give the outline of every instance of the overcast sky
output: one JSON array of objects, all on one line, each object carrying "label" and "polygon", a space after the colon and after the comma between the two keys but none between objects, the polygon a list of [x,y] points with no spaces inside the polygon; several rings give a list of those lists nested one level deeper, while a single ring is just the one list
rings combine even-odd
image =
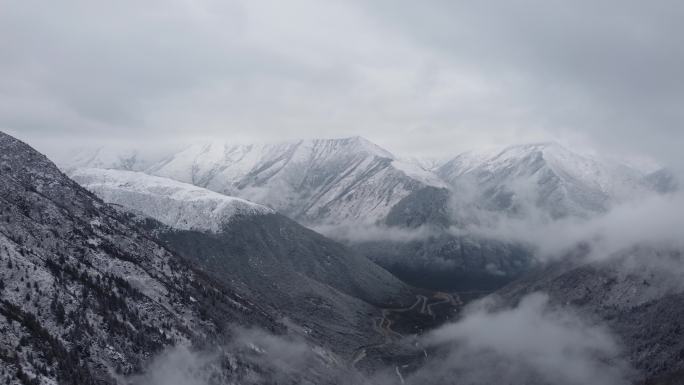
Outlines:
[{"label": "overcast sky", "polygon": [[677,160],[684,137],[684,6],[680,1],[585,0],[494,1],[416,0],[169,0],[65,1],[0,0],[0,127],[49,152],[61,146],[108,141],[165,140],[222,137],[242,142],[313,137],[363,136],[395,152],[408,155],[450,155],[466,149],[554,139],[568,145],[649,154],[665,161]]}]

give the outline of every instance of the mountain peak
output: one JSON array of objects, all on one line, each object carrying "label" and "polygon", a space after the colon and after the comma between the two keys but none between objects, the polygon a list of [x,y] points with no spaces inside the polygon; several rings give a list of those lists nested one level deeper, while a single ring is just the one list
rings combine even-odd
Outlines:
[{"label": "mountain peak", "polygon": [[311,139],[302,141],[302,143],[307,143],[313,146],[329,146],[334,149],[338,150],[342,150],[349,153],[365,153],[383,158],[395,159],[394,155],[380,146],[361,136],[352,136],[348,137],[323,139]]},{"label": "mountain peak", "polygon": [[561,154],[576,154],[554,141],[549,141],[547,142],[539,142],[515,145],[509,146],[500,151],[496,157],[522,157],[537,153],[541,153],[542,155]]},{"label": "mountain peak", "polygon": [[9,162],[15,159],[20,158],[25,163],[20,166],[31,166],[30,163],[37,162],[43,162],[53,164],[44,155],[35,150],[27,144],[16,138],[10,135],[0,131],[0,146],[3,150],[2,154],[0,158],[3,162]]},{"label": "mountain peak", "polygon": [[10,175],[25,184],[29,184],[39,190],[48,189],[50,184],[58,181],[64,183],[69,182],[55,164],[44,155],[37,151],[27,144],[5,133],[0,131],[0,175],[4,174]]}]

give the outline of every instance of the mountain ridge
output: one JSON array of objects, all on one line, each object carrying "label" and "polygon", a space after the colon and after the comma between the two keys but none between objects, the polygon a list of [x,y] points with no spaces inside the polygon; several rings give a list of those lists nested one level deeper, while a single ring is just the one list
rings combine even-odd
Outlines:
[{"label": "mountain ridge", "polygon": [[188,265],[176,255],[141,231],[116,211],[64,175],[49,159],[21,141],[0,132],[0,257],[2,261],[0,268],[0,326],[3,331],[0,341],[2,367],[17,374],[15,383],[33,381],[53,383],[85,383],[116,384],[118,378],[139,372],[150,357],[173,345],[189,346],[197,342],[224,338],[227,324],[259,325],[270,330],[282,329],[275,319],[263,312],[260,307],[237,295]]},{"label": "mountain ridge", "polygon": [[[339,139],[316,139],[272,144],[234,145],[224,141],[191,145],[136,171],[140,171],[189,183],[231,196],[236,196],[269,206],[305,224],[341,223],[347,221],[362,221],[369,223],[381,221],[394,204],[412,191],[429,184],[443,184],[437,178],[419,168],[398,160],[389,152],[361,137],[351,137]],[[85,162],[77,160],[63,164],[66,170],[92,165],[102,168],[116,168],[131,169],[124,160],[115,157],[115,162],[80,156]]]},{"label": "mountain ridge", "polygon": [[474,190],[469,193],[482,197],[475,199],[480,206],[488,210],[516,212],[533,209],[538,209],[554,218],[570,216],[588,217],[605,212],[616,204],[642,196],[651,191],[644,179],[646,175],[625,165],[602,161],[595,158],[575,153],[554,142],[544,142],[524,145],[510,146],[500,151],[480,154],[463,154],[451,160],[437,170],[437,174],[455,188],[466,186]]},{"label": "mountain ridge", "polygon": [[133,210],[139,211],[169,226],[179,229],[219,232],[235,215],[262,215],[276,213],[272,209],[238,198],[228,196],[170,179],[153,176],[140,172],[106,169],[76,169],[71,174],[72,179],[107,202],[121,205]]}]

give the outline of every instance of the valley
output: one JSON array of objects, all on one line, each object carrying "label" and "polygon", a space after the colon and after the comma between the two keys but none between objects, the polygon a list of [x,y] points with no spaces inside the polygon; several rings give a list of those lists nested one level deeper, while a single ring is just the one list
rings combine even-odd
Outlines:
[{"label": "valley", "polygon": [[[466,220],[487,221],[492,213],[515,220],[523,213],[513,206],[488,208],[489,203],[474,203],[480,212],[455,212],[459,190],[424,170],[413,191],[381,198],[386,204],[396,198],[370,228],[362,215],[356,225],[373,237],[360,239],[343,235],[351,217],[327,229],[338,241],[312,230],[312,222],[301,223],[271,207],[203,187],[149,172],[110,168],[71,168],[63,175],[48,159],[14,138],[3,134],[2,177],[5,181],[2,212],[3,259],[8,261],[3,277],[3,318],[21,324],[21,331],[8,325],[4,348],[34,340],[29,351],[4,360],[38,378],[70,379],[67,368],[34,357],[52,357],[56,351],[72,351],[69,368],[85,368],[81,374],[110,384],[114,377],[144,375],[146,359],[179,345],[199,351],[220,347],[223,363],[206,372],[215,378],[261,384],[285,375],[289,382],[324,380],[341,385],[345,376],[370,383],[419,383],[452,354],[462,354],[433,341],[435,335],[467,323],[477,307],[490,302],[490,313],[513,311],[538,291],[548,294],[551,305],[570,304],[579,315],[600,317],[622,341],[626,360],[648,378],[664,378],[681,369],[676,361],[679,354],[678,322],[649,335],[633,328],[635,314],[651,319],[681,293],[674,277],[661,270],[681,255],[676,250],[642,249],[643,255],[657,254],[659,263],[643,270],[625,271],[622,266],[636,254],[622,250],[603,264],[589,259],[591,247],[579,245],[558,262],[539,261],[534,247],[522,241],[469,232]],[[259,343],[305,352],[317,364],[285,368],[268,364]],[[533,178],[558,171],[546,188],[558,195],[569,183],[558,179],[567,174],[540,164],[546,151],[533,146],[531,155],[522,158],[520,167],[531,161]],[[362,191],[383,191],[359,176],[336,198],[352,205],[366,205]],[[342,180],[315,177],[321,171],[300,160],[287,167],[307,165],[294,173],[307,183],[338,183]],[[360,142],[376,161],[393,163],[391,154],[365,142]],[[592,214],[581,212],[548,213],[583,220],[587,214],[602,219],[603,207]],[[314,141],[330,151],[359,141],[355,138],[341,143]],[[331,176],[351,166],[326,152],[326,161],[341,166]],[[101,341],[84,351],[73,350],[85,339]],[[50,349],[41,344],[39,334],[58,340]],[[247,348],[231,345],[242,338],[257,338],[245,341]],[[40,297],[22,306],[21,298],[33,299],[34,290]],[[332,191],[337,187],[313,185],[309,187]],[[635,191],[648,185],[636,178]],[[675,320],[679,307],[668,306]],[[239,331],[253,326],[260,332]],[[569,208],[577,197],[567,196]],[[329,221],[334,218],[325,215],[316,220]],[[358,203],[349,202],[355,196],[363,197]],[[401,178],[413,178],[414,170]],[[403,166],[390,173],[407,171]],[[292,151],[308,145],[299,143]],[[112,315],[106,308],[119,309]]]},{"label": "valley", "polygon": [[684,385],[684,155],[684,2],[623,0],[585,1],[228,0],[70,1],[0,0],[0,385]]}]

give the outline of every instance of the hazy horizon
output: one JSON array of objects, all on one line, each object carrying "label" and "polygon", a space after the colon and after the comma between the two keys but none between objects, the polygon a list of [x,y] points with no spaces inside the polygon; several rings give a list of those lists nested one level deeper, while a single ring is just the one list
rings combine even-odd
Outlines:
[{"label": "hazy horizon", "polygon": [[684,61],[682,18],[684,7],[677,3],[645,4],[633,1],[555,3],[530,1],[471,4],[436,1],[428,7],[406,2],[315,1],[301,0],[284,4],[274,1],[181,1],[140,3],[124,1],[97,8],[79,0],[55,5],[29,1],[3,1],[0,72],[0,128],[49,153],[63,147],[101,143],[151,143],[191,141],[211,137],[224,137],[239,142],[361,135],[394,152],[410,156],[449,156],[466,150],[532,142],[556,141],[568,147],[632,156],[649,156],[667,164],[678,163],[679,143],[684,142],[680,69]]}]

